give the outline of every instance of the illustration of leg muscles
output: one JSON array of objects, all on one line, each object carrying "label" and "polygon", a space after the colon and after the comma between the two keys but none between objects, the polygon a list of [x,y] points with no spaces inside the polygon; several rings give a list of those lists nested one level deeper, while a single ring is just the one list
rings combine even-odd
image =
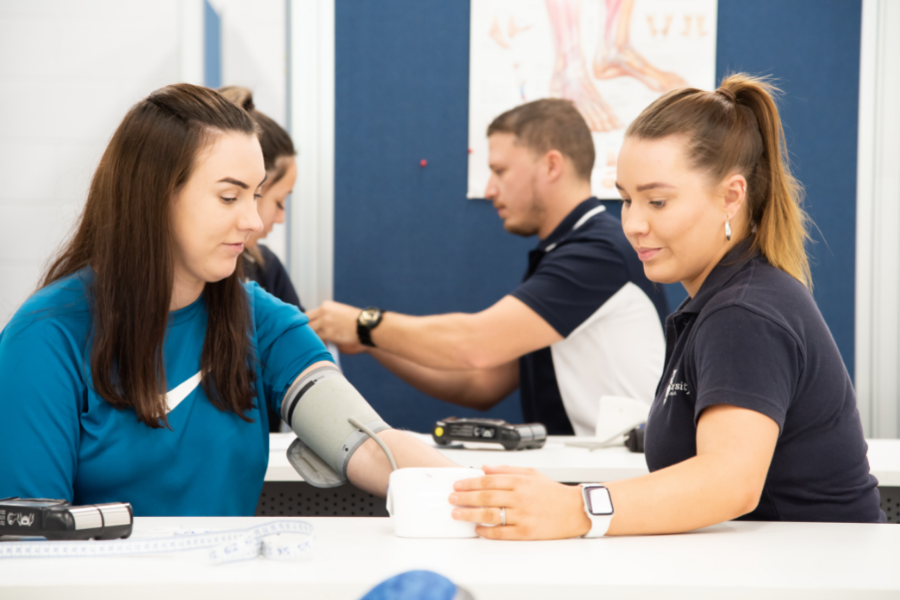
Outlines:
[{"label": "illustration of leg muscles", "polygon": [[500,47],[505,49],[509,49],[509,44],[506,39],[504,39],[503,33],[499,24],[498,16],[495,16],[490,30],[488,34]]},{"label": "illustration of leg muscles", "polygon": [[510,16],[508,22],[508,27],[507,29],[510,40],[520,33],[527,31],[531,29],[531,25],[526,25],[520,26],[516,24],[513,16]]},{"label": "illustration of leg muscles", "polygon": [[[666,38],[672,21],[672,15],[666,15],[663,21],[661,28],[657,30],[655,19],[653,15],[648,15],[647,20],[649,28],[653,37],[655,37],[659,34]],[[702,23],[702,17],[700,17],[701,21]]]},{"label": "illustration of leg muscles", "polygon": [[550,86],[550,96],[572,100],[592,131],[603,132],[623,127],[590,80],[581,46],[580,25],[580,0],[546,0],[553,36],[555,51],[555,64]]},{"label": "illustration of leg muscles", "polygon": [[516,83],[517,93],[522,103],[528,102],[527,81],[520,67],[520,61],[518,57],[521,52],[521,43],[517,43],[516,38],[521,34],[528,31],[533,27],[529,24],[520,25],[516,23],[514,16],[509,15],[507,28],[505,33],[500,24],[500,14],[495,14],[488,35],[500,48],[509,52],[512,69]]},{"label": "illustration of leg muscles", "polygon": [[698,37],[705,37],[709,33],[704,29],[704,25],[705,15],[699,15],[696,17],[697,21],[697,32]]},{"label": "illustration of leg muscles", "polygon": [[[595,77],[599,79],[609,79],[622,76],[631,76],[641,81],[653,91],[662,92],[686,86],[686,82],[677,74],[659,70],[652,65],[630,45],[629,33],[635,0],[605,0],[606,8],[606,18],[603,28],[602,43],[598,45],[593,66]],[[664,36],[668,32],[669,21],[666,21]]]}]

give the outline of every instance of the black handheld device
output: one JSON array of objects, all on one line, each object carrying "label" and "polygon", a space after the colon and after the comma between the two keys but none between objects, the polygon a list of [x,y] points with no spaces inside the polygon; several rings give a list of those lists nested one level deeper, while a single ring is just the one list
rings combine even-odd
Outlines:
[{"label": "black handheld device", "polygon": [[115,503],[79,506],[72,506],[68,501],[49,499],[26,499],[14,497],[0,499],[0,536],[41,537],[51,540],[79,540],[96,539],[105,540],[129,537],[132,533],[133,519],[133,510],[129,503]]},{"label": "black handheld device", "polygon": [[545,426],[539,423],[512,425],[503,420],[491,419],[474,419],[450,417],[436,422],[432,435],[434,440],[438,445],[445,446],[455,441],[465,442],[498,443],[508,450],[539,449],[546,443],[547,434]]}]

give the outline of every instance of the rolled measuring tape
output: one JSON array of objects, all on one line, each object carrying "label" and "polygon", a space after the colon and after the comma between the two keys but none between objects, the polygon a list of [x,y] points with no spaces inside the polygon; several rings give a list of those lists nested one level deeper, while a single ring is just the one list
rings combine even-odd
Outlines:
[{"label": "rolled measuring tape", "polygon": [[39,558],[119,556],[178,552],[211,548],[209,555],[212,562],[218,564],[252,559],[260,555],[276,560],[300,560],[310,555],[313,549],[314,540],[313,525],[305,521],[291,520],[279,520],[246,529],[221,531],[177,533],[169,537],[147,538],[134,538],[104,541],[20,541],[0,542],[0,558]]}]

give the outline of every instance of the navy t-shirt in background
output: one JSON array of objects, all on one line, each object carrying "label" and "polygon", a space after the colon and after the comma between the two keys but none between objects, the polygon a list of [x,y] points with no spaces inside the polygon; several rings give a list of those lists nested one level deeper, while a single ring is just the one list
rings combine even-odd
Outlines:
[{"label": "navy t-shirt in background", "polygon": [[835,343],[809,291],[792,276],[770,265],[760,254],[748,251],[747,241],[731,251],[710,274],[695,297],[689,298],[666,321],[666,365],[647,423],[645,446],[647,463],[652,472],[696,456],[696,425],[704,408],[725,403],[767,415],[779,425],[780,432],[758,507],[742,520],[844,522],[885,522],[875,478],[870,474],[867,450],[852,384]]},{"label": "navy t-shirt in background", "polygon": [[301,312],[305,312],[295,289],[286,270],[278,258],[268,247],[258,243],[257,247],[263,258],[264,263],[262,266],[246,253],[243,254],[243,266],[245,278],[250,281],[254,281],[263,289],[285,303],[297,306]]}]

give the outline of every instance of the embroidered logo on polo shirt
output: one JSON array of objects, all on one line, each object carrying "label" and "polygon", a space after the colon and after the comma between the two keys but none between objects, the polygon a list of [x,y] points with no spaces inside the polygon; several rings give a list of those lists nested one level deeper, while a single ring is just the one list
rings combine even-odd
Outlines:
[{"label": "embroidered logo on polo shirt", "polygon": [[683,392],[688,396],[690,393],[688,385],[686,382],[675,383],[675,379],[678,369],[674,369],[663,401],[664,405],[669,396],[676,395],[677,392]]}]

